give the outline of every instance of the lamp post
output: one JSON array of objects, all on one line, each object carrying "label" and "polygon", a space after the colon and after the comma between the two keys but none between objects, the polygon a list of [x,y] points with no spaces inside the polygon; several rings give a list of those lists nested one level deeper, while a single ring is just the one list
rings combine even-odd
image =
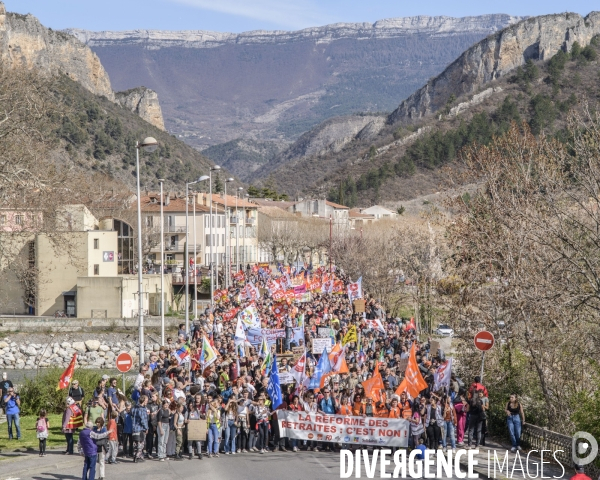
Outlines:
[{"label": "lamp post", "polygon": [[225,266],[224,270],[225,278],[225,288],[228,288],[230,272],[230,263],[228,246],[229,228],[229,220],[227,208],[227,183],[233,182],[235,180],[232,178],[227,178],[224,183],[224,197],[225,219],[225,253],[224,262]]},{"label": "lamp post", "polygon": [[141,148],[150,153],[155,151],[158,147],[158,142],[152,137],[146,137],[141,143],[136,141],[136,168],[137,208],[138,238],[138,308],[139,330],[139,359],[140,367],[144,362],[145,358],[144,339],[144,326],[143,303],[143,291],[142,284],[143,280],[142,273],[142,231],[141,208],[140,175],[139,148]]},{"label": "lamp post", "polygon": [[332,215],[330,213],[330,233],[329,252],[329,269],[330,275],[332,272],[332,260],[331,256],[332,248],[332,227],[333,223],[332,219]]},{"label": "lamp post", "polygon": [[165,300],[164,291],[164,218],[163,207],[164,203],[163,192],[163,185],[166,180],[162,178],[158,180],[160,184],[160,234],[161,244],[160,242],[161,258],[160,266],[161,270],[160,279],[161,303],[161,346],[165,346],[165,331],[164,308],[164,298]]},{"label": "lamp post", "polygon": [[[185,228],[185,251],[184,266],[186,274],[185,277],[185,313],[186,335],[189,334],[189,264],[190,266],[189,257],[189,221],[188,217],[189,209],[189,186],[193,185],[205,180],[205,176],[204,176],[192,182],[186,183],[185,208],[185,217],[186,221]],[[195,211],[195,204],[194,206],[194,213]],[[195,263],[195,257],[194,259],[194,265]]]},{"label": "lamp post", "polygon": [[236,273],[240,271],[240,263],[239,242],[239,225],[238,202],[238,198],[241,191],[243,191],[243,187],[238,187],[236,193],[236,266],[237,270]]},{"label": "lamp post", "polygon": [[[211,282],[211,290],[210,288],[211,296],[211,307],[215,306],[214,305],[214,284],[213,277],[214,273],[213,262],[213,245],[214,241],[213,236],[213,216],[212,209],[213,211],[212,192],[212,171],[216,171],[220,170],[220,166],[215,165],[210,168],[209,175],[209,191],[210,199],[209,228],[210,250],[210,260]],[[217,273],[217,280],[218,278],[218,271]]]},{"label": "lamp post", "polygon": [[[197,232],[196,221],[196,211],[195,207],[196,203],[196,193],[193,196],[194,199],[193,204],[193,226],[194,232],[193,236],[194,248],[194,306],[194,321],[198,320],[197,319],[197,274],[196,270],[197,250],[197,243],[196,236]],[[197,182],[208,180],[208,176],[204,175],[199,178]]]}]

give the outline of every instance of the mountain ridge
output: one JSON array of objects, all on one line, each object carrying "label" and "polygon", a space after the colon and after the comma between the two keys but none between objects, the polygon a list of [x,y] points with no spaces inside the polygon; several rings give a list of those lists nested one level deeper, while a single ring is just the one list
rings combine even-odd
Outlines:
[{"label": "mountain ridge", "polygon": [[112,42],[126,40],[130,43],[144,43],[147,48],[182,46],[189,48],[209,48],[230,44],[249,44],[285,42],[303,40],[315,40],[319,42],[331,41],[358,35],[363,38],[389,38],[393,35],[404,35],[408,33],[436,33],[440,35],[450,35],[457,32],[476,31],[488,32],[498,28],[498,24],[512,24],[526,18],[504,14],[490,14],[486,15],[461,17],[437,16],[424,16],[398,17],[379,20],[373,23],[366,22],[354,23],[343,22],[293,31],[273,30],[258,30],[236,33],[196,30],[184,30],[180,31],[143,29],[123,31],[94,31],[72,28],[63,30],[90,46],[105,46]]}]

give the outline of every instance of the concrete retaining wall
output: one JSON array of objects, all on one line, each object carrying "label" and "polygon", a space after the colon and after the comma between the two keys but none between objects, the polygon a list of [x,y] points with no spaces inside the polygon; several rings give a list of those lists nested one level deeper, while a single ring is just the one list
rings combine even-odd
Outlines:
[{"label": "concrete retaining wall", "polygon": [[[50,317],[12,316],[0,316],[0,332],[28,331],[41,333],[42,332],[71,332],[95,330],[128,329],[138,329],[138,318],[87,318],[83,319],[79,318],[58,318]],[[160,328],[161,324],[161,318],[153,316],[144,318],[144,326],[147,328]],[[170,317],[165,317],[165,328],[173,328],[184,321],[180,318]]]}]

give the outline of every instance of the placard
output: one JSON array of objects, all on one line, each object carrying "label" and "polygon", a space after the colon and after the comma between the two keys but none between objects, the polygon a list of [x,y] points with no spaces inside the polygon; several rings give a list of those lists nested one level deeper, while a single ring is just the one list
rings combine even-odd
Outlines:
[{"label": "placard", "polygon": [[396,367],[396,368],[397,373],[401,373],[403,374],[405,372],[408,365],[408,363],[409,359],[400,359]]},{"label": "placard", "polygon": [[330,338],[331,336],[331,329],[328,327],[318,327],[317,330],[317,334],[319,338]]},{"label": "placard", "polygon": [[331,342],[331,338],[313,338],[312,341],[312,354],[321,354],[325,349],[328,353],[330,351],[332,346]]},{"label": "placard", "polygon": [[430,354],[434,356],[437,356],[437,353],[440,348],[440,342],[435,340],[431,340],[433,341],[430,341]]},{"label": "placard", "polygon": [[187,428],[187,435],[188,441],[206,441],[208,428],[207,427],[207,420],[189,420]]},{"label": "placard", "polygon": [[356,313],[364,313],[365,311],[365,305],[366,303],[364,299],[358,299],[353,301],[354,311]]},{"label": "placard", "polygon": [[291,373],[286,371],[280,371],[279,373],[278,371],[279,380],[281,385],[287,384],[291,384],[295,382],[295,380]]}]

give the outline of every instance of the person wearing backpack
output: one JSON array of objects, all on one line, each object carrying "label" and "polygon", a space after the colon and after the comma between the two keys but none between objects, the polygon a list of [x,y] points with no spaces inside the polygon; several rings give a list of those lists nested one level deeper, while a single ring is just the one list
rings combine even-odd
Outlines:
[{"label": "person wearing backpack", "polygon": [[39,441],[39,456],[41,457],[46,456],[46,443],[48,436],[48,431],[50,426],[49,421],[46,416],[47,414],[46,410],[40,409],[38,417],[36,421],[36,435]]},{"label": "person wearing backpack", "polygon": [[69,389],[68,396],[72,398],[75,402],[75,403],[81,407],[83,405],[83,401],[85,393],[83,389],[80,385],[78,380],[73,380]]}]

